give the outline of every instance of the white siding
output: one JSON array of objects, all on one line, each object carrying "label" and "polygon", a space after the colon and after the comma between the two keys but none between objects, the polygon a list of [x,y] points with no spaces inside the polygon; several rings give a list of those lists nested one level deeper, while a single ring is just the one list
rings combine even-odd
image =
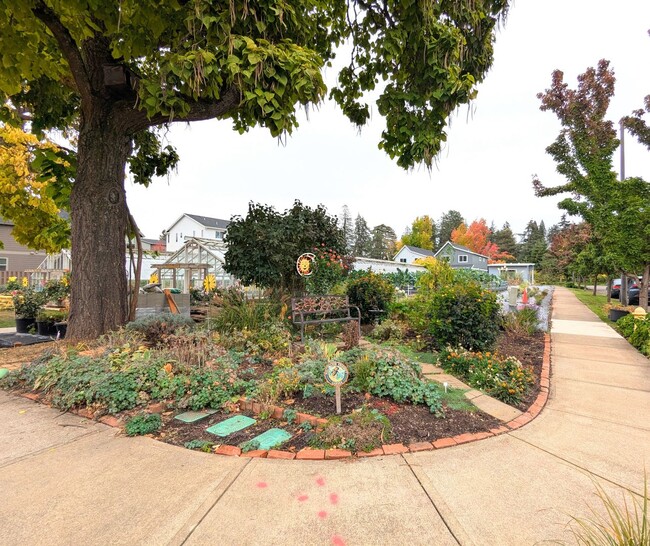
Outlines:
[{"label": "white siding", "polygon": [[184,243],[185,237],[200,236],[194,234],[200,234],[202,230],[206,234],[205,237],[214,237],[214,231],[216,230],[206,228],[196,221],[184,215],[168,232],[167,243],[167,251],[175,251],[182,247]]},{"label": "white siding", "polygon": [[413,252],[405,246],[395,255],[393,261],[404,264],[413,264],[416,259],[426,257],[421,254]]}]

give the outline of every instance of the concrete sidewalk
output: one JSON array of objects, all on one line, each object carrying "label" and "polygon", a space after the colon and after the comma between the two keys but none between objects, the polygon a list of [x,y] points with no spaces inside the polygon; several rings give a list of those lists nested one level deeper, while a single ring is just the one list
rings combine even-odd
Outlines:
[{"label": "concrete sidewalk", "polygon": [[147,439],[118,437],[111,428],[0,392],[0,535],[2,544],[294,544],[299,545],[436,544],[526,545],[553,538],[573,543],[566,526],[571,516],[589,516],[587,501],[594,505],[594,479],[610,492],[623,487],[638,493],[642,490],[644,466],[650,469],[650,362],[601,322],[565,288],[555,290],[552,336],[552,373],[550,402],[535,421],[509,434],[438,451],[351,461],[289,461],[222,457],[189,451]]}]

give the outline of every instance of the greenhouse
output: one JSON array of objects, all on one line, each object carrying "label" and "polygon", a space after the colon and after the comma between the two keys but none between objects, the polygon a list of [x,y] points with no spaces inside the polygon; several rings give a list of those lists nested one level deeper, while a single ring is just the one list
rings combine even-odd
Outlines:
[{"label": "greenhouse", "polygon": [[167,261],[162,264],[152,266],[158,271],[158,279],[161,284],[162,288],[177,288],[183,293],[189,293],[190,288],[203,289],[204,279],[209,275],[213,275],[217,288],[226,288],[235,284],[235,279],[223,270],[226,248],[225,243],[211,239],[187,237],[184,246],[171,255]]}]

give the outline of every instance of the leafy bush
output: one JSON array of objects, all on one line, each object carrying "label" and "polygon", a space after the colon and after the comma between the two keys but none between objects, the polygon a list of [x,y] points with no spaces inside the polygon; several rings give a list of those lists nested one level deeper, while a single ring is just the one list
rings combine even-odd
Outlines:
[{"label": "leafy bush", "polygon": [[623,317],[616,322],[616,326],[624,337],[636,348],[644,355],[650,357],[650,313],[643,319],[636,319],[630,314]]},{"label": "leafy bush", "polygon": [[374,339],[381,341],[401,340],[403,337],[403,326],[399,323],[391,319],[388,319],[377,325],[371,333],[370,336]]},{"label": "leafy bush", "polygon": [[162,424],[162,420],[160,414],[141,414],[135,416],[128,420],[125,426],[125,431],[128,436],[144,435],[152,433],[158,430]]},{"label": "leafy bush", "polygon": [[184,447],[191,450],[198,450],[209,453],[214,445],[213,443],[208,441],[199,439],[195,439],[184,443]]},{"label": "leafy bush", "polygon": [[419,333],[430,336],[437,347],[460,346],[470,350],[489,350],[495,343],[501,322],[500,308],[495,294],[472,283],[448,286],[436,292],[424,294],[415,299],[410,306],[408,313],[411,326]]},{"label": "leafy bush", "polygon": [[136,332],[142,335],[146,343],[156,346],[162,344],[167,336],[177,333],[180,329],[189,329],[193,327],[195,323],[191,318],[179,314],[164,313],[160,314],[144,316],[126,325],[126,330],[130,332]]},{"label": "leafy bush", "polygon": [[275,356],[288,354],[291,340],[291,334],[287,328],[282,324],[277,322],[270,322],[259,326],[259,327],[253,330],[245,328],[242,330],[235,330],[226,334],[222,334],[217,340],[226,348],[240,350],[253,357]]},{"label": "leafy bush", "polygon": [[351,379],[350,386],[354,389],[381,397],[389,397],[398,402],[407,402],[426,405],[432,413],[442,414],[442,405],[439,385],[420,379],[421,369],[419,363],[405,358],[398,352],[390,351],[380,351],[376,353],[368,353],[350,364]]},{"label": "leafy bush", "polygon": [[347,289],[350,303],[359,307],[361,314],[361,318],[362,322],[367,323],[371,322],[375,317],[371,311],[385,311],[393,299],[395,290],[391,283],[378,274],[368,271],[361,276],[349,281]]},{"label": "leafy bush", "polygon": [[471,386],[482,390],[488,394],[508,404],[519,404],[534,382],[533,374],[529,368],[525,367],[514,357],[503,358],[490,352],[470,352],[462,349],[456,350],[446,348],[440,355],[440,362],[445,371],[463,379]]},{"label": "leafy bush", "polygon": [[170,362],[165,352],[126,345],[109,351],[98,357],[79,355],[74,350],[48,355],[10,375],[9,386],[20,386],[42,392],[51,399],[53,406],[66,410],[84,405],[96,407],[99,412],[116,413],[146,404],[150,400],[169,400],[171,405],[196,410],[208,407],[218,409],[230,401],[252,390],[252,382],[244,380],[238,375],[238,362],[227,354],[217,359],[213,367],[200,369],[178,362]]},{"label": "leafy bush", "polygon": [[314,270],[312,274],[306,278],[306,289],[309,294],[315,294],[319,295],[330,294],[334,286],[342,280],[347,270],[347,264],[344,264],[341,256],[335,251],[322,245],[319,247],[314,247],[312,251],[315,257],[314,262]]}]

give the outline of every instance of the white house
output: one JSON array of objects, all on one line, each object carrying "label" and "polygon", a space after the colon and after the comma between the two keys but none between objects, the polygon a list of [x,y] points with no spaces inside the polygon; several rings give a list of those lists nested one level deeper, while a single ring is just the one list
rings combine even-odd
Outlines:
[{"label": "white house", "polygon": [[167,251],[176,251],[182,247],[186,238],[196,237],[206,239],[213,239],[222,243],[224,239],[230,221],[226,220],[184,213],[167,229],[163,232],[165,239]]},{"label": "white house", "polygon": [[402,271],[415,273],[416,272],[425,272],[426,268],[423,266],[411,264],[406,264],[393,261],[382,260],[363,257],[354,257],[353,268],[354,270],[365,271],[369,270],[375,273],[395,273]]},{"label": "white house", "polygon": [[496,263],[488,265],[488,271],[489,273],[505,280],[509,279],[513,279],[520,275],[523,282],[527,282],[531,284],[535,284],[534,273],[535,263]]},{"label": "white house", "polygon": [[460,268],[488,271],[488,257],[484,255],[474,252],[468,248],[448,241],[435,253],[435,258],[447,261],[453,269]]},{"label": "white house", "polygon": [[415,260],[420,258],[433,257],[436,255],[433,251],[409,245],[405,245],[400,249],[394,257],[392,261],[404,264],[414,264]]}]

